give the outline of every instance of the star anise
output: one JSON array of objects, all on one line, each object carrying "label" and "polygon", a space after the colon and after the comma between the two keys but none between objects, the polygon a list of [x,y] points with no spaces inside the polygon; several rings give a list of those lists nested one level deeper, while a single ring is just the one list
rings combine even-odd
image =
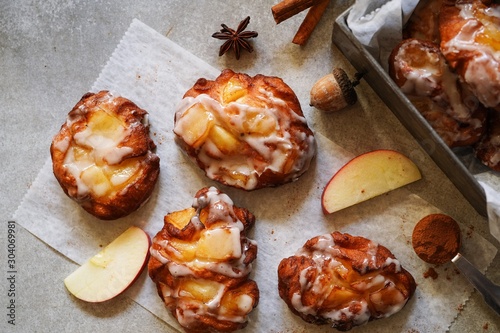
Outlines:
[{"label": "star anise", "polygon": [[236,59],[240,59],[241,50],[242,48],[249,52],[253,52],[253,47],[246,39],[258,37],[258,33],[254,31],[244,31],[250,20],[249,16],[242,20],[235,31],[224,24],[221,24],[222,29],[220,31],[213,34],[212,37],[217,39],[226,40],[220,48],[219,53],[220,57],[232,48],[236,55]]}]

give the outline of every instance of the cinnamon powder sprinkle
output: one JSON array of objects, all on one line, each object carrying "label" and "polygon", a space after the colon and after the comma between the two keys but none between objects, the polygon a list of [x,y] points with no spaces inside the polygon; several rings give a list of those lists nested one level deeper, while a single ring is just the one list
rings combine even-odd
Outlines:
[{"label": "cinnamon powder sprinkle", "polygon": [[430,267],[425,273],[424,271],[423,277],[425,278],[429,278],[429,277],[433,279],[434,280],[438,278],[438,273],[433,269],[435,268]]},{"label": "cinnamon powder sprinkle", "polygon": [[443,264],[450,261],[459,251],[461,241],[460,232],[460,228],[454,219],[444,214],[430,214],[419,221],[414,228],[412,235],[412,244],[416,253],[420,258],[428,263],[435,264]]}]

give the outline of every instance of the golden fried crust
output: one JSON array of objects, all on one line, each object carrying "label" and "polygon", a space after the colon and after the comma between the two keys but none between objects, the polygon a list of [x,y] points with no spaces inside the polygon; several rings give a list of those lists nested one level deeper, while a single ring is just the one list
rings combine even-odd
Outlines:
[{"label": "golden fried crust", "polygon": [[477,158],[485,165],[496,171],[500,171],[500,111],[490,110],[488,121],[488,127],[486,135],[482,138],[480,142],[474,147],[474,151]]},{"label": "golden fried crust", "polygon": [[409,98],[412,103],[441,138],[450,148],[459,147],[466,147],[476,144],[484,135],[486,130],[487,114],[487,110],[481,106],[472,113],[471,121],[463,122],[458,121],[447,113],[444,109],[427,97],[416,97],[410,96]]},{"label": "golden fried crust", "polygon": [[223,90],[230,80],[234,78],[243,84],[248,90],[248,95],[255,95],[259,94],[259,89],[263,88],[268,91],[272,92],[275,97],[284,101],[290,109],[298,115],[303,117],[303,113],[298,98],[290,87],[284,83],[281,78],[259,74],[252,77],[244,73],[236,73],[229,69],[224,69],[221,73],[215,80],[208,80],[204,78],[198,79],[194,86],[185,93],[184,97],[195,97],[201,94],[207,94],[215,100],[221,100],[224,93]]},{"label": "golden fried crust", "polygon": [[439,43],[440,39],[439,30],[439,14],[441,5],[443,0],[423,0],[419,1],[413,12],[403,30],[403,39],[412,38],[417,38],[435,43]]},{"label": "golden fried crust", "polygon": [[55,176],[66,195],[80,204],[84,210],[103,220],[111,220],[123,217],[138,209],[151,195],[159,174],[159,157],[153,153],[155,145],[149,136],[149,126],[147,122],[147,112],[126,98],[114,96],[107,91],[101,91],[97,93],[86,93],[69,113],[66,121],[53,139],[50,149],[53,165],[53,171]]},{"label": "golden fried crust", "polygon": [[440,47],[449,65],[471,89],[482,104],[492,108],[500,108],[500,62],[496,55],[500,50],[500,19],[496,13],[500,9],[500,5],[491,1],[469,0],[454,1],[450,0],[444,0],[440,10],[439,27],[441,39]]},{"label": "golden fried crust", "polygon": [[[213,187],[201,189],[195,196],[195,203],[193,207],[167,214],[164,220],[164,227],[153,238],[148,265],[149,276],[156,284],[159,296],[186,332],[229,332],[246,327],[248,314],[258,305],[259,291],[256,282],[248,278],[257,255],[257,244],[246,237],[246,233],[254,224],[255,216],[247,210],[233,205],[231,199]],[[228,235],[234,234],[235,228],[239,230],[236,234],[236,238]],[[208,235],[219,235],[211,239]]]},{"label": "golden fried crust", "polygon": [[278,268],[278,286],[279,294],[293,313],[310,323],[320,325],[327,324],[341,331],[346,331],[372,320],[387,317],[399,311],[413,295],[416,288],[416,284],[411,274],[402,267],[394,256],[386,247],[376,244],[365,238],[334,232],[334,233],[312,238],[293,256],[282,260]]},{"label": "golden fried crust", "polygon": [[[460,16],[460,8],[456,6],[456,0],[444,0],[440,12],[439,29],[442,42],[442,47],[446,47],[446,43],[453,39],[460,31],[466,22],[468,21]],[[469,50],[461,50],[461,55],[450,53],[446,57],[451,67],[455,69],[459,69],[459,72],[463,72],[466,66],[467,59],[474,56],[475,51],[473,49]],[[472,3],[476,1],[462,1],[462,3]]]},{"label": "golden fried crust", "polygon": [[186,92],[176,112],[174,132],[179,145],[209,177],[223,184],[247,190],[252,190],[264,187],[275,186],[295,180],[307,170],[311,160],[315,154],[315,143],[313,134],[307,125],[298,99],[292,89],[279,78],[261,75],[251,76],[226,69],[214,80],[198,79],[194,86]]},{"label": "golden fried crust", "polygon": [[450,70],[438,46],[431,42],[414,38],[402,40],[393,50],[389,58],[389,74],[396,84],[400,87],[417,109],[449,147],[458,147],[474,145],[485,134],[487,112],[485,107],[479,102],[467,85],[461,82],[456,74]]},{"label": "golden fried crust", "polygon": [[428,79],[422,79],[428,81],[420,84],[408,82],[411,86],[404,93],[414,95],[424,95],[428,97],[432,97],[444,91],[439,81],[443,73],[443,69],[441,67],[444,63],[444,59],[437,45],[429,41],[416,38],[409,38],[403,40],[395,46],[390,55],[388,61],[389,69],[389,74],[399,87],[405,87],[408,80],[418,80],[426,70],[432,66],[433,71]]}]

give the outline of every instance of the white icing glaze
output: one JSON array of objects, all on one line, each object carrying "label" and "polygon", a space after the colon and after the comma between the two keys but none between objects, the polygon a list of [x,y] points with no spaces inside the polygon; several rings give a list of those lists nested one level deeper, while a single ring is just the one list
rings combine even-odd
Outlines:
[{"label": "white icing glaze", "polygon": [[171,274],[175,277],[186,276],[193,275],[193,271],[188,267],[185,265],[179,264],[175,262],[171,261],[165,260],[165,258],[161,256],[168,264],[168,268]]},{"label": "white icing glaze", "polygon": [[500,163],[500,149],[497,149],[494,154],[491,155],[490,161],[492,165],[496,165]]},{"label": "white icing glaze", "polygon": [[[302,248],[297,251],[296,256],[307,256],[315,262],[314,266],[309,266],[300,271],[299,276],[300,291],[293,294],[291,298],[291,304],[298,311],[307,315],[320,316],[337,322],[343,314],[356,325],[362,325],[370,319],[371,314],[367,302],[362,296],[370,290],[378,288],[394,288],[394,284],[390,278],[380,274],[367,276],[365,280],[359,281],[351,285],[350,292],[359,292],[359,297],[354,299],[342,308],[334,310],[319,312],[324,302],[330,294],[336,288],[344,289],[345,280],[336,285],[336,277],[331,281],[325,276],[347,273],[347,269],[337,257],[342,257],[341,250],[337,247],[331,234],[327,234],[316,237],[316,243],[310,248]],[[364,275],[370,270],[377,268],[376,256],[378,249],[378,244],[371,241],[363,259],[363,265],[359,274]],[[384,307],[384,316],[389,316],[400,310],[406,304],[406,300],[400,292],[395,294],[395,303]],[[401,268],[399,261],[393,258],[387,258],[380,268],[395,264],[395,272],[399,272]],[[314,294],[315,304],[307,306],[303,304],[301,296],[305,293]],[[380,294],[376,291],[369,294],[377,302],[381,302]],[[307,278],[309,272],[313,269],[317,271],[313,281]],[[349,308],[355,305],[362,308],[354,314]]]},{"label": "white icing glaze", "polygon": [[384,267],[388,266],[392,264],[395,264],[395,272],[397,273],[401,271],[401,267],[400,263],[397,259],[388,257],[385,262],[383,266]]},{"label": "white icing glaze", "polygon": [[298,311],[304,314],[309,315],[315,315],[317,314],[315,309],[311,306],[305,306],[302,301],[302,297],[301,293],[295,293],[292,295],[291,302],[292,306]]},{"label": "white icing glaze", "polygon": [[[460,9],[460,16],[467,21],[456,36],[442,46],[442,51],[445,56],[449,54],[453,57],[461,53],[469,55],[472,54],[472,58],[468,63],[463,78],[469,85],[481,103],[488,107],[497,107],[500,103],[500,51],[485,43],[478,42],[477,38],[485,33],[485,25],[492,27],[497,33],[500,28],[498,21],[500,14],[500,6],[493,5],[489,8],[484,8],[475,4],[467,3],[455,5]],[[483,14],[485,18],[480,18]]]},{"label": "white icing glaze", "polygon": [[[63,165],[75,180],[77,188],[77,198],[86,197],[91,192],[98,196],[102,196],[110,190],[110,187],[121,185],[131,178],[138,168],[130,168],[121,172],[111,172],[109,167],[120,163],[133,151],[133,147],[121,146],[122,141],[129,136],[132,128],[138,124],[132,123],[128,129],[123,124],[115,127],[113,131],[99,131],[94,130],[94,126],[100,126],[96,121],[92,121],[92,115],[84,128],[76,126],[76,122],[84,118],[90,112],[104,112],[114,119],[116,116],[107,111],[105,105],[116,105],[117,102],[114,96],[109,93],[98,101],[104,105],[95,109],[89,109],[83,104],[68,116],[66,126],[76,131],[72,138],[66,136],[64,139],[54,143],[54,148],[66,154],[65,155]],[[93,182],[94,177],[85,178],[84,173],[92,167],[100,168],[105,174],[110,172],[109,182]],[[79,153],[76,157],[74,149],[79,149]]]},{"label": "white icing glaze", "polygon": [[178,306],[176,309],[176,317],[179,323],[180,324],[185,327],[188,327],[196,320],[198,311],[202,310],[202,305],[197,302],[192,300],[188,301],[184,297],[182,306]]},{"label": "white icing glaze", "polygon": [[237,299],[238,306],[243,312],[247,313],[251,311],[253,307],[253,302],[254,300],[249,296],[245,294],[241,294]]},{"label": "white icing glaze", "polygon": [[[196,324],[199,316],[210,316],[222,321],[230,321],[238,323],[244,323],[247,319],[245,314],[252,310],[253,301],[252,298],[247,295],[240,295],[237,301],[239,309],[241,309],[244,314],[240,315],[235,313],[225,313],[224,310],[219,312],[217,311],[220,305],[221,300],[226,290],[222,283],[215,297],[206,303],[203,303],[193,299],[185,298],[180,299],[180,303],[176,310],[176,317],[181,325],[188,328],[194,324]],[[174,295],[177,299],[182,296],[189,296],[181,292]]]},{"label": "white icing glaze", "polygon": [[377,260],[376,256],[378,249],[378,245],[376,242],[370,241],[368,250],[366,253],[367,257],[364,259],[363,264],[364,264],[360,273],[362,274],[366,274],[367,270],[371,268],[378,266],[376,264]]},{"label": "white icing glaze", "polygon": [[[393,304],[387,305],[389,304],[384,304],[384,312],[376,318],[385,318],[390,316],[396,313],[401,310],[406,303],[406,299],[404,298],[403,294],[396,289],[395,285],[392,281],[388,281],[384,287],[393,291],[394,292],[390,294],[396,299],[393,299]],[[375,292],[370,294],[370,300],[374,303],[378,304],[379,303],[384,303],[381,293]]]},{"label": "white icing glaze", "polygon": [[[406,80],[401,89],[405,94],[425,97],[429,97],[439,105],[444,106],[444,110],[457,121],[470,122],[471,110],[463,103],[458,84],[458,76],[450,70],[445,60],[440,53],[432,52],[428,51],[424,53],[420,53],[420,57],[425,53],[426,60],[420,59],[420,66],[417,67],[413,64],[409,65],[407,59],[411,59],[414,57],[411,53],[416,49],[420,49],[424,51],[425,47],[419,46],[421,42],[418,40],[411,40],[403,45],[399,50],[395,58],[395,65],[396,73],[401,73]],[[474,111],[477,106],[477,102],[470,101]],[[480,126],[480,122],[475,125]]]},{"label": "white icing glaze", "polygon": [[496,135],[493,135],[490,140],[491,144],[495,146],[500,147],[500,134]]},{"label": "white icing glaze", "polygon": [[386,281],[385,280],[384,276],[380,275],[376,275],[375,277],[371,278],[369,278],[366,280],[358,283],[354,286],[353,287],[358,290],[363,291],[371,288],[378,285],[382,285]]},{"label": "white icing glaze", "polygon": [[[209,207],[209,212],[206,224],[207,223],[218,222],[223,222],[229,227],[235,227],[239,229],[239,231],[243,231],[244,228],[242,222],[236,219],[233,207],[233,202],[227,194],[219,192],[215,187],[210,187],[206,193],[198,198],[196,198],[192,205],[198,212],[205,207]],[[199,215],[197,214],[193,219],[199,220]]]},{"label": "white icing glaze", "polygon": [[[289,174],[289,180],[296,180],[308,167],[311,159],[315,152],[315,143],[314,136],[299,132],[296,138],[292,138],[289,131],[292,121],[306,124],[306,119],[291,110],[287,111],[290,116],[284,116],[278,108],[288,108],[286,102],[276,97],[272,93],[261,88],[257,97],[267,105],[272,102],[276,107],[259,107],[243,104],[236,101],[223,105],[206,94],[201,94],[195,97],[186,97],[179,104],[176,111],[176,123],[173,132],[189,144],[188,135],[192,125],[184,115],[196,104],[201,104],[212,115],[208,117],[209,126],[219,126],[226,129],[239,141],[247,145],[261,157],[260,161],[250,158],[238,149],[229,153],[221,151],[210,135],[203,137],[203,141],[197,149],[198,158],[204,165],[207,176],[212,179],[220,179],[228,184],[250,190],[256,187],[260,175],[268,170],[278,173]],[[305,151],[301,151],[294,141],[307,143]],[[291,156],[296,156],[293,165],[289,166],[288,161]]]},{"label": "white icing glaze", "polygon": [[54,142],[54,148],[62,152],[66,152],[68,149],[71,141],[70,137],[66,136],[61,140],[55,141]]},{"label": "white icing glaze", "polygon": [[[178,279],[189,278],[197,279],[197,271],[210,271],[214,273],[223,275],[229,278],[245,278],[251,271],[252,263],[245,263],[247,253],[250,246],[257,246],[256,242],[247,238],[241,234],[244,230],[243,222],[239,220],[234,212],[232,200],[225,194],[220,192],[214,187],[210,187],[206,193],[194,199],[192,207],[196,209],[196,214],[189,220],[197,229],[198,235],[208,231],[216,236],[227,233],[232,245],[231,249],[233,257],[229,260],[221,261],[195,257],[191,260],[185,260],[181,251],[176,249],[173,241],[156,236],[153,240],[153,245],[150,250],[151,256],[167,266],[171,275]],[[172,298],[172,302],[176,301],[176,316],[181,326],[188,327],[197,320],[197,316],[204,315],[213,316],[219,320],[226,320],[241,323],[247,321],[247,315],[253,308],[253,298],[245,294],[239,295],[236,301],[238,310],[229,313],[220,305],[226,291],[225,285],[221,283],[216,295],[206,303],[185,296],[179,289],[168,291],[168,297]],[[208,209],[208,215],[202,223],[199,215],[201,211]],[[196,247],[196,240],[193,240],[193,247]],[[187,306],[191,306],[188,310]]]},{"label": "white icing glaze", "polygon": [[226,289],[224,284],[219,284],[219,287],[217,292],[214,298],[213,298],[205,304],[207,305],[209,309],[213,310],[218,308],[220,305],[221,300],[225,293]]},{"label": "white icing glaze", "polygon": [[352,320],[355,326],[359,326],[367,323],[370,317],[370,312],[368,308],[368,305],[366,301],[360,301],[361,309],[358,313],[351,313],[349,305],[341,309],[322,313],[325,318],[328,318],[333,321],[337,321],[341,319],[343,314],[349,319],[347,320]]},{"label": "white icing glaze", "polygon": [[407,53],[413,48],[420,43],[418,40],[412,40],[401,47],[395,57],[395,68],[397,74],[402,73],[406,81],[401,88],[404,93],[407,94],[422,96],[429,96],[439,89],[441,78],[441,73],[435,64],[439,64],[439,55],[435,53],[426,52],[427,61],[423,62],[424,66],[418,67],[410,66],[411,71],[406,69],[408,64],[406,59],[410,59],[413,57]]},{"label": "white icing glaze", "polygon": [[110,165],[117,164],[122,161],[124,157],[132,152],[134,148],[128,147],[118,147],[119,143],[125,138],[125,134],[120,140],[114,140],[105,136],[97,135],[93,135],[91,128],[84,131],[76,133],[74,136],[75,143],[81,146],[88,147],[92,149],[89,159],[93,159],[96,163],[100,163],[104,162]]}]

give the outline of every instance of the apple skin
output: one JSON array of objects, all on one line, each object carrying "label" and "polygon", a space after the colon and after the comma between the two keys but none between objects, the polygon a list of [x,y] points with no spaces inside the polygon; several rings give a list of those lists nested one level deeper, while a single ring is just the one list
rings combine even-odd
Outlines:
[{"label": "apple skin", "polygon": [[422,178],[421,174],[418,168],[408,157],[394,150],[381,149],[362,154],[354,158],[347,163],[339,170],[333,176],[324,188],[321,199],[322,207],[324,214],[329,214],[367,200],[418,180]]},{"label": "apple skin", "polygon": [[66,278],[65,277],[64,283],[69,292],[77,298],[87,302],[96,303],[106,301],[122,293],[135,282],[146,266],[149,256],[149,251],[151,244],[151,240],[148,234],[140,228],[132,226],[124,232],[94,256],[87,261]]}]

